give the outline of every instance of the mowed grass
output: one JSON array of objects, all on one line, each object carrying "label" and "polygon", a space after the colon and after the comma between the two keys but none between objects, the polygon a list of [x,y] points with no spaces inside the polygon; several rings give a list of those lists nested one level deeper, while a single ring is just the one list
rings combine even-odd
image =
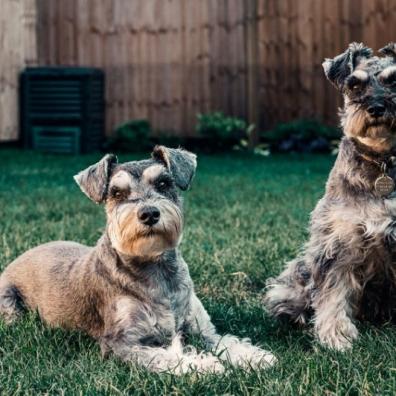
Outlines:
[{"label": "mowed grass", "polygon": [[[277,365],[267,370],[247,372],[230,368],[222,375],[200,376],[193,374],[177,377],[167,374],[152,374],[111,357],[102,361],[98,345],[84,334],[48,328],[32,313],[15,325],[7,327],[0,320],[0,394],[73,394],[212,395],[218,394],[241,395],[394,395],[396,391],[396,331],[389,325],[379,327],[360,325],[361,334],[352,351],[344,354],[326,350],[313,341],[309,329],[300,330],[273,320],[264,312],[260,297],[268,277],[278,274],[286,261],[295,255],[306,238],[309,215],[320,195],[335,157],[319,156],[273,156],[265,158],[242,155],[221,155],[217,156],[200,156],[197,174],[191,191],[185,193],[186,224],[182,249],[197,290],[219,331],[246,337],[274,352],[279,360]],[[25,250],[51,240],[67,239],[93,245],[102,232],[105,221],[103,209],[89,201],[79,190],[72,177],[77,172],[100,158],[100,154],[78,157],[39,155],[35,153],[2,149],[0,153],[0,270]],[[121,156],[121,160],[137,159],[142,156]]]}]

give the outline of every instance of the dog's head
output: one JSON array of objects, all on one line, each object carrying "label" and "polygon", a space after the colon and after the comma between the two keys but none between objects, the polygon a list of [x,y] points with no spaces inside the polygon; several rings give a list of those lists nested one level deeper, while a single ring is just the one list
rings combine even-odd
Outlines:
[{"label": "dog's head", "polygon": [[180,242],[183,224],[182,213],[182,202],[177,189],[188,190],[196,170],[196,156],[188,151],[157,146],[153,151],[151,159],[118,164],[116,156],[108,154],[97,163],[78,173],[75,178],[82,191],[92,200],[97,203],[105,203],[107,218],[107,231],[113,247],[120,253],[130,256],[149,258],[157,257],[167,250],[175,248]]},{"label": "dog's head", "polygon": [[345,52],[332,59],[326,59],[323,65],[326,76],[344,95],[344,108],[341,114],[344,131],[347,136],[358,138],[364,142],[370,142],[370,146],[379,142],[387,142],[393,146],[396,142],[396,44],[392,43],[378,51],[384,56],[380,57],[374,56],[372,50],[362,44],[352,43]]}]

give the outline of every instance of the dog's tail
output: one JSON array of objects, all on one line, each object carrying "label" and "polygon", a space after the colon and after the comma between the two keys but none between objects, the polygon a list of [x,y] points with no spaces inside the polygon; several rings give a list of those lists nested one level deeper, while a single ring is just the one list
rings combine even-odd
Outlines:
[{"label": "dog's tail", "polygon": [[10,323],[17,319],[22,311],[21,295],[16,287],[9,283],[5,274],[3,273],[0,277],[0,316],[6,323]]},{"label": "dog's tail", "polygon": [[268,312],[275,317],[286,318],[295,323],[303,325],[307,323],[311,315],[310,308],[310,290],[309,285],[311,278],[311,272],[307,269],[303,259],[299,258],[288,263],[287,268],[276,278],[270,278],[267,282],[266,293],[264,297],[264,304]]}]

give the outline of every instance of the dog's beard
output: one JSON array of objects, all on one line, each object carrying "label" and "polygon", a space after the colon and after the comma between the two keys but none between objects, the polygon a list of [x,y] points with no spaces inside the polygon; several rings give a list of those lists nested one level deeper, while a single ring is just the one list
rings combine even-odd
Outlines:
[{"label": "dog's beard", "polygon": [[179,244],[182,231],[182,215],[180,209],[173,203],[165,199],[157,199],[143,204],[156,206],[160,211],[160,219],[154,226],[147,226],[143,224],[138,220],[137,213],[141,206],[127,203],[115,206],[108,215],[108,233],[113,247],[122,254],[135,257],[150,258],[158,257],[167,250],[174,248]]},{"label": "dog's beard", "polygon": [[376,151],[388,151],[396,146],[396,118],[388,116],[378,118],[374,118],[369,115],[365,109],[360,106],[351,104],[347,106],[345,110],[341,113],[343,130],[344,129],[345,136],[357,138],[362,143]]}]

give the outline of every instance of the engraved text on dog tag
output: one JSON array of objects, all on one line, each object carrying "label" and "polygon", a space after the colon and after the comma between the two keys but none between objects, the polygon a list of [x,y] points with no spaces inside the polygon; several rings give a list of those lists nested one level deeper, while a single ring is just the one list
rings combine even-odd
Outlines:
[{"label": "engraved text on dog tag", "polygon": [[382,175],[376,179],[375,184],[375,190],[379,196],[384,197],[388,196],[388,195],[394,191],[395,187],[395,183],[392,178],[384,174]]}]

